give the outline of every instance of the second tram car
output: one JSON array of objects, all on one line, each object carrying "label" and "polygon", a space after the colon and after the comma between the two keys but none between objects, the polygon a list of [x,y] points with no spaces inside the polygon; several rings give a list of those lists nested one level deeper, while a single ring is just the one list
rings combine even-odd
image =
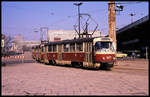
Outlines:
[{"label": "second tram car", "polygon": [[95,37],[93,38],[86,38],[70,40],[66,40],[53,42],[50,42],[39,45],[35,47],[33,47],[32,57],[36,60],[40,62],[51,64],[69,64],[75,66],[73,65],[78,65],[82,67],[95,68],[104,68],[109,69],[113,66],[116,59],[114,47],[113,43],[111,38],[107,37]]}]

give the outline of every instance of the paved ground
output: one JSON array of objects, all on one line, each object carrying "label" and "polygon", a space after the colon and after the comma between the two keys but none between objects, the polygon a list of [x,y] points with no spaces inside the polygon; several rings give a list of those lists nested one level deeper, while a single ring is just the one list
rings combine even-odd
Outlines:
[{"label": "paved ground", "polygon": [[12,63],[8,64],[5,65],[7,66],[2,66],[2,83],[1,87],[2,95],[149,95],[148,78],[148,61],[141,59],[136,60],[132,60],[118,61],[118,66],[115,66],[111,71],[99,70],[91,70],[76,68],[64,66],[59,66],[45,65],[41,63],[38,63],[32,60],[31,61],[30,53],[25,54],[25,63],[22,64],[21,62],[13,64]]}]

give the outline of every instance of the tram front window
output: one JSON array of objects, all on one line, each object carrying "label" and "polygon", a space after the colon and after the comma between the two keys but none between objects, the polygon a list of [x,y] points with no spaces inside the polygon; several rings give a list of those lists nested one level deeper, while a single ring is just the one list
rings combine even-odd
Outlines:
[{"label": "tram front window", "polygon": [[114,50],[112,43],[113,42],[96,42],[95,47],[96,52],[97,51],[106,52],[110,51],[113,52]]}]

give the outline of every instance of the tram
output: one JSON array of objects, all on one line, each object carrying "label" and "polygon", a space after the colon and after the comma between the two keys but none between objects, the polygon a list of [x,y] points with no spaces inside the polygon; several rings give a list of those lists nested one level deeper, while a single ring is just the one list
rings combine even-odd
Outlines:
[{"label": "tram", "polygon": [[85,38],[69,40],[65,40],[53,42],[44,43],[39,45],[32,48],[32,57],[36,60],[43,63],[50,64],[66,64],[74,66],[78,66],[77,65],[84,68],[102,68],[109,69],[114,66],[114,62],[116,61],[114,46],[112,39],[108,37],[93,37],[91,38]]}]

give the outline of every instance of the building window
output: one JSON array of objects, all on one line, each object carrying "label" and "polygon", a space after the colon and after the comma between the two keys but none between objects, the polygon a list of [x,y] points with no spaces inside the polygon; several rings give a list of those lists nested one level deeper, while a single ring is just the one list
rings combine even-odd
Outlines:
[{"label": "building window", "polygon": [[77,51],[83,51],[83,43],[77,43]]}]

